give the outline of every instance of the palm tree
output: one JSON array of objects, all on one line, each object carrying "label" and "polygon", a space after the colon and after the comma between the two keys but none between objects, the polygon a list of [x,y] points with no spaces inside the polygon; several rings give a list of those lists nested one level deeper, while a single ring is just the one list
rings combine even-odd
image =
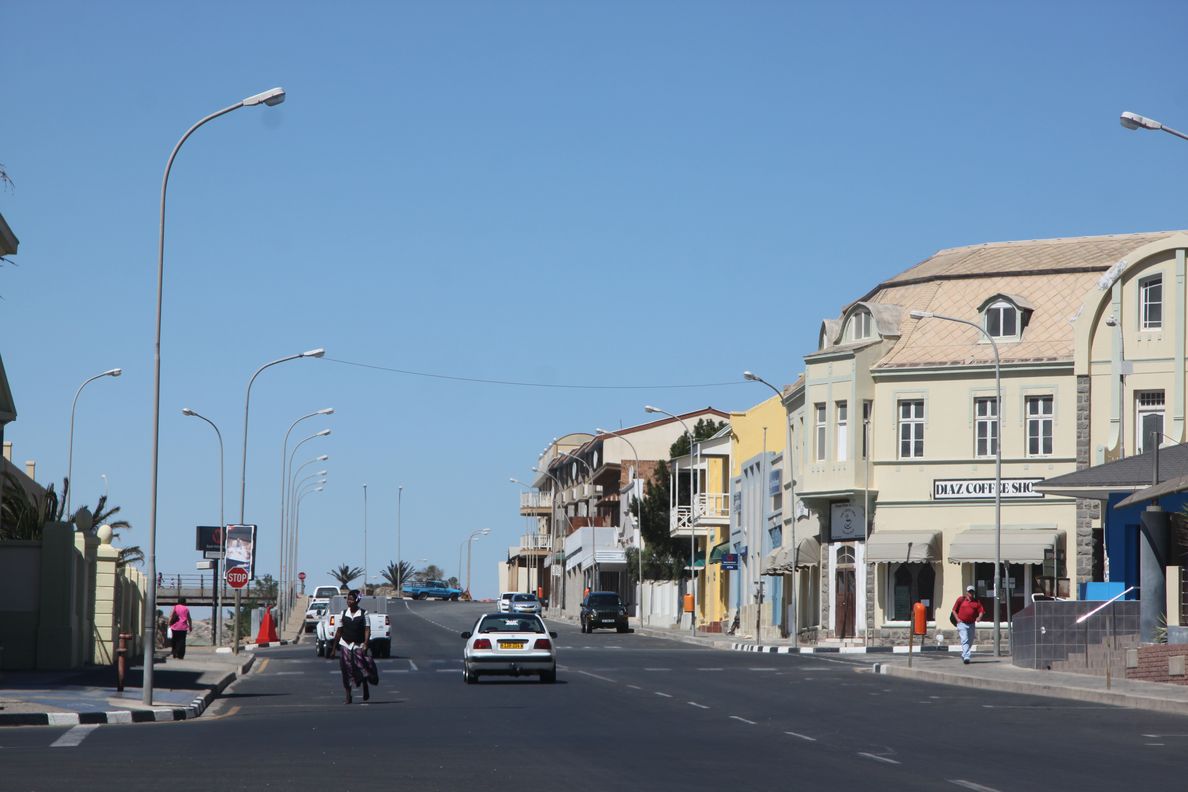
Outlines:
[{"label": "palm tree", "polygon": [[399,564],[391,561],[381,572],[382,577],[387,580],[390,585],[399,590],[413,575],[415,570],[409,562],[400,560]]},{"label": "palm tree", "polygon": [[344,563],[334,570],[330,570],[329,574],[344,587],[349,587],[350,582],[363,574],[363,570],[358,567],[352,567]]}]

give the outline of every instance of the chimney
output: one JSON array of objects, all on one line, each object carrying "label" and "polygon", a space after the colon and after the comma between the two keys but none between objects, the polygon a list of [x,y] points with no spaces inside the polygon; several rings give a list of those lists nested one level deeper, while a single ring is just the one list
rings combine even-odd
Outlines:
[{"label": "chimney", "polygon": [[3,458],[9,462],[11,462],[12,458],[12,441],[5,441],[3,444],[2,454]]},{"label": "chimney", "polygon": [[36,480],[35,476],[36,464],[35,460],[27,460],[25,463],[25,471],[27,476],[31,479],[35,481]]}]

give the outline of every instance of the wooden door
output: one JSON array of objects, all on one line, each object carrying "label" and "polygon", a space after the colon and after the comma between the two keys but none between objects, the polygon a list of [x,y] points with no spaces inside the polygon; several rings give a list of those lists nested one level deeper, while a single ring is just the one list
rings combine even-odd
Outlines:
[{"label": "wooden door", "polygon": [[854,568],[841,568],[835,572],[835,634],[837,638],[850,638],[855,636],[856,593],[856,577]]}]

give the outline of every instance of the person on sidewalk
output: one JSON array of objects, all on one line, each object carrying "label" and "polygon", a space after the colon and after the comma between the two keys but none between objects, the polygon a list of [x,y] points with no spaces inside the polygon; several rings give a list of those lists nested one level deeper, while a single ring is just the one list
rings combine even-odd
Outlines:
[{"label": "person on sidewalk", "polygon": [[179,596],[169,619],[169,626],[172,631],[172,657],[178,659],[184,659],[186,650],[186,641],[188,634],[192,627],[191,615],[184,596]]},{"label": "person on sidewalk", "polygon": [[367,620],[366,611],[359,607],[359,590],[351,590],[347,595],[347,609],[342,612],[339,621],[339,625],[331,644],[331,655],[338,648],[342,682],[345,692],[345,704],[352,703],[352,684],[356,687],[362,686],[364,702],[368,701],[370,696],[368,677],[374,678],[374,662],[368,654],[370,639],[370,630]]},{"label": "person on sidewalk", "polygon": [[976,587],[970,584],[966,589],[965,594],[954,604],[952,611],[956,619],[961,642],[963,664],[969,664],[976,631],[976,622],[985,615],[985,609],[976,596]]}]

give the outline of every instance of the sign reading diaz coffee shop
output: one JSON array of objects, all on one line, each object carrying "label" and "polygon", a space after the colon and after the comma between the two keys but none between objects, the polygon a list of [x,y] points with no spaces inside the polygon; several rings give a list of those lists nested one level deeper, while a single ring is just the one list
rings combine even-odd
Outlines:
[{"label": "sign reading diaz coffee shop", "polygon": [[[949,500],[994,499],[996,479],[992,478],[977,478],[975,479],[953,479],[933,480],[933,500]],[[1035,484],[1044,480],[1040,478],[1015,478],[1002,480],[1001,499],[1042,499],[1045,495],[1032,489]]]}]

